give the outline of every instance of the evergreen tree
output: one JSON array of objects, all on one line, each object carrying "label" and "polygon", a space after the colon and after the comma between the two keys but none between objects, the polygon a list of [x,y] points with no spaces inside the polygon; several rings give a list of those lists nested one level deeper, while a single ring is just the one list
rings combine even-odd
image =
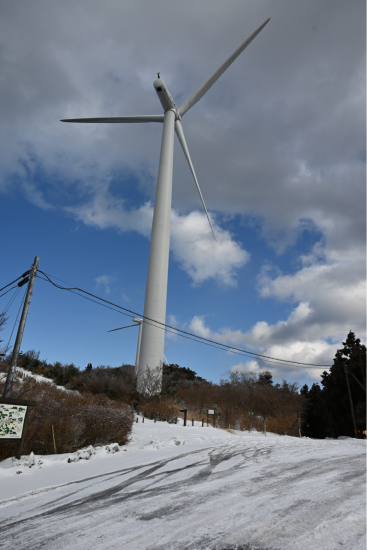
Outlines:
[{"label": "evergreen tree", "polygon": [[306,399],[306,406],[303,414],[302,415],[302,434],[308,437],[324,439],[329,434],[327,433],[328,417],[327,410],[323,394],[323,391],[318,384],[314,383],[309,391],[307,384],[303,387],[300,392]]},{"label": "evergreen tree", "polygon": [[272,385],[273,383],[272,376],[271,372],[267,371],[263,372],[260,372],[258,375],[258,379],[257,383],[261,385]]},{"label": "evergreen tree", "polygon": [[366,430],[366,394],[365,390],[366,386],[366,346],[360,344],[360,339],[356,339],[354,332],[350,331],[346,340],[343,344],[343,349],[337,350],[334,360],[334,363],[329,372],[324,372],[322,375],[323,394],[327,410],[327,434],[332,437],[337,437],[343,435],[354,437],[354,430],[345,371],[345,366],[348,372],[350,386],[353,404],[354,413],[357,423],[357,428],[361,431]]}]

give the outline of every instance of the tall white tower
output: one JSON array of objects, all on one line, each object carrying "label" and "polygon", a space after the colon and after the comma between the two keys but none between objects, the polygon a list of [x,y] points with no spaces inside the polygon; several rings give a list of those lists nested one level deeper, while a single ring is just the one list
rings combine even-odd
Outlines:
[{"label": "tall white tower", "polygon": [[[185,102],[178,109],[160,74],[153,84],[164,111],[162,115],[145,115],[121,117],[67,119],[62,122],[105,123],[128,123],[159,122],[163,123],[163,129],[151,238],[143,320],[138,346],[138,381],[137,388],[140,393],[146,393],[146,383],[148,370],[158,375],[162,366],[164,350],[164,329],[165,323],[169,256],[173,164],[174,132],[176,133],[190,167],[213,234],[215,236],[191,160],[184,135],[181,121],[182,117],[191,107],[197,103],[216,81],[252,41],[268,22],[269,18],[242,44],[235,51],[213,74],[201,84]],[[155,386],[155,391],[159,391],[159,387]]]}]

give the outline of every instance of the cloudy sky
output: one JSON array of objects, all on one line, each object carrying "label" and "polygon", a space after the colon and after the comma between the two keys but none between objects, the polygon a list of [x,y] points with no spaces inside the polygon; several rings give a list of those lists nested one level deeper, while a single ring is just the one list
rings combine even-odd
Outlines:
[{"label": "cloudy sky", "polygon": [[[311,0],[302,3],[291,0],[180,0],[76,0],[59,2],[52,0],[3,0],[0,7],[1,113],[0,185],[2,250],[1,288],[28,268],[37,254],[43,271],[142,314],[162,124],[116,125],[81,125],[60,123],[61,118],[160,114],[162,110],[152,84],[159,70],[178,106],[269,16],[271,21],[212,88],[182,119],[194,167],[219,241],[214,241],[181,147],[175,142],[170,263],[166,320],[174,326],[232,345],[279,358],[329,365],[350,329],[365,342],[365,1]],[[50,361],[72,362],[84,369],[87,363],[116,365],[135,362],[137,328],[107,334],[107,330],[131,323],[129,318],[56,288],[37,279],[22,348],[39,350]],[[228,370],[272,370],[274,378],[311,383],[320,379],[321,369],[305,369],[261,363],[168,335],[165,348],[167,361],[192,368],[200,375],[217,382]],[[10,307],[8,324],[1,337],[8,342],[22,297],[23,289]],[[1,298],[0,309],[7,305],[11,293]]]}]

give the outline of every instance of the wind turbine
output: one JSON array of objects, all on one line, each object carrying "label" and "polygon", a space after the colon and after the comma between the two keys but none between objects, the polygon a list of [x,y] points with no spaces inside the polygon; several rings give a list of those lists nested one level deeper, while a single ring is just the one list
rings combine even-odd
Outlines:
[{"label": "wind turbine", "polygon": [[161,368],[163,362],[164,342],[164,327],[165,323],[170,234],[172,184],[174,135],[175,131],[187,160],[191,171],[212,231],[215,239],[214,232],[191,160],[184,134],[181,121],[184,114],[195,105],[268,23],[270,17],[244,42],[233,53],[210,77],[205,80],[178,109],[163,79],[158,76],[153,85],[163,108],[164,114],[115,117],[65,119],[61,122],[96,123],[132,123],[159,122],[163,123],[163,130],[154,209],[151,238],[144,310],[139,357],[137,390],[143,394],[145,375],[148,368],[152,369]]}]

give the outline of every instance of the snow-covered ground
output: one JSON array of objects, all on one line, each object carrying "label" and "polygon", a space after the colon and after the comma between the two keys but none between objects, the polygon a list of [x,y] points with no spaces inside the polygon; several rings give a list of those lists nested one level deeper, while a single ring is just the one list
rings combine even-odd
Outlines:
[{"label": "snow-covered ground", "polygon": [[58,549],[65,548],[72,549],[187,550],[263,550],[267,549],[312,550],[347,549],[366,550],[365,508],[366,504],[365,468],[366,442],[351,439],[321,440],[245,432],[231,433],[210,427],[173,425],[146,420],[139,423],[134,425],[132,441],[125,447],[112,446],[88,450],[70,455],[24,457],[19,461],[6,460],[0,463],[0,548],[15,550]]}]

